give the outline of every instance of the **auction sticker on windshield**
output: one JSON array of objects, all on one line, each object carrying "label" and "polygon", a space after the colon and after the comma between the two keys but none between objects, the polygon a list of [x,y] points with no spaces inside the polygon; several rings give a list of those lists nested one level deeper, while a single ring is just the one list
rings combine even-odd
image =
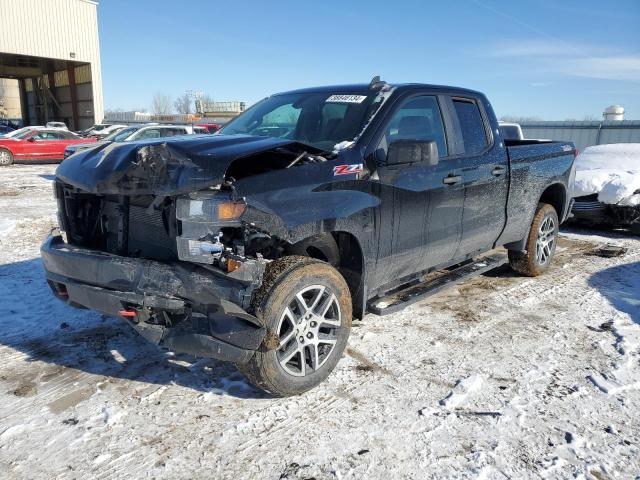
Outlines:
[{"label": "auction sticker on windshield", "polygon": [[336,95],[332,95],[326,99],[326,103],[361,103],[368,97],[361,95],[349,95],[340,94]]}]

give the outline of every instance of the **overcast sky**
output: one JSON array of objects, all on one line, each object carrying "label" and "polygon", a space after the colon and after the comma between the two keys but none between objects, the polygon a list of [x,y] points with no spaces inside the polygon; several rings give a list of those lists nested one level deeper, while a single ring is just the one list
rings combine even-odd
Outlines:
[{"label": "overcast sky", "polygon": [[155,91],[176,97],[188,89],[202,90],[218,100],[241,100],[251,103],[271,93],[307,86],[368,82],[376,73],[389,82],[419,82],[463,86],[483,91],[489,96],[498,115],[533,116],[551,120],[601,116],[604,107],[619,103],[627,109],[627,119],[640,119],[640,0],[537,0],[533,1],[451,0],[444,2],[408,1],[246,1],[236,2],[153,0],[101,0],[98,8],[105,107],[129,109],[149,107]]}]

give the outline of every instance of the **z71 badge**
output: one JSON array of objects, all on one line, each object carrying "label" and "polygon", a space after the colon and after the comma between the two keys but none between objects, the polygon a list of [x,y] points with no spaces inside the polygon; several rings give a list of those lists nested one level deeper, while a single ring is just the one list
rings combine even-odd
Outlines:
[{"label": "z71 badge", "polygon": [[364,171],[363,164],[347,164],[343,165],[338,165],[333,168],[334,176],[360,173]]}]

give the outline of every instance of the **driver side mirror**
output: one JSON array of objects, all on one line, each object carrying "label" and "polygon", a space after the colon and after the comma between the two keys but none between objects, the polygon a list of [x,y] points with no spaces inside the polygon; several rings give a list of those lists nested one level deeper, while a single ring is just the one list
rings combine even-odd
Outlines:
[{"label": "driver side mirror", "polygon": [[439,157],[437,144],[435,141],[413,140],[406,140],[405,139],[392,141],[388,147],[387,160],[387,166],[393,165],[412,164],[420,163],[433,166],[438,165]]},{"label": "driver side mirror", "polygon": [[28,139],[27,141],[31,142],[35,142],[36,140],[35,136],[33,136],[29,138]]}]

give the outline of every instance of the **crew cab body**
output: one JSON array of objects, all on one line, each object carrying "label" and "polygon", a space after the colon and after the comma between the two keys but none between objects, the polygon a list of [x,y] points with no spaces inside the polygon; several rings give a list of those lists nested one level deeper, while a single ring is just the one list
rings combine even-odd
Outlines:
[{"label": "crew cab body", "polygon": [[57,128],[38,128],[34,129],[26,129],[18,135],[7,138],[0,138],[0,149],[4,150],[9,152],[15,161],[25,160],[34,161],[58,161],[63,159],[65,148],[71,145],[88,142],[89,140],[81,137],[71,132]]},{"label": "crew cab body", "polygon": [[348,283],[355,318],[365,315],[370,300],[430,271],[452,266],[499,246],[523,252],[538,204],[551,204],[562,222],[569,214],[575,149],[571,143],[533,140],[504,141],[490,103],[482,93],[466,89],[420,84],[389,85],[381,81],[366,85],[351,85],[298,90],[268,97],[227,124],[217,135],[165,139],[97,147],[71,157],[58,168],[56,186],[63,236],[52,236],[43,244],[42,253],[49,282],[56,296],[71,304],[129,318],[131,325],[153,342],[175,350],[246,363],[260,349],[274,349],[269,327],[255,311],[256,298],[271,263],[289,255],[309,256],[331,264]]}]

